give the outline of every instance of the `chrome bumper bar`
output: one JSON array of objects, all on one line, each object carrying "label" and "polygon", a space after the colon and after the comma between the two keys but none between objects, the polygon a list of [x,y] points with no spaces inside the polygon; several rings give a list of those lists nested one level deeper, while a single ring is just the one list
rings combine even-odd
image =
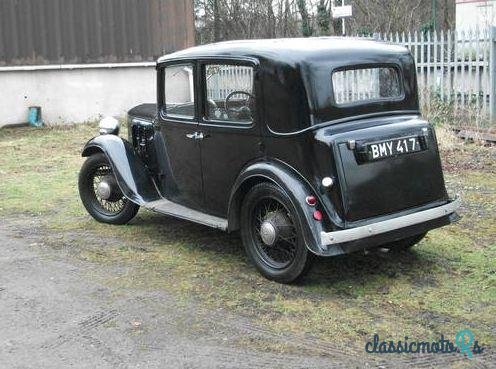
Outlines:
[{"label": "chrome bumper bar", "polygon": [[342,230],[330,232],[321,232],[321,243],[323,246],[342,243],[356,240],[392,231],[431,220],[445,216],[454,212],[459,208],[461,201],[459,196],[452,201],[444,205],[387,220],[378,222],[363,226]]}]

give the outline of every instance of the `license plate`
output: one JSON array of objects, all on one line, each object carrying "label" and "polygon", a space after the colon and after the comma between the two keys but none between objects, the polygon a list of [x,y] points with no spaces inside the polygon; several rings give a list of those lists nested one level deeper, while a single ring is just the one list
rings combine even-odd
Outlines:
[{"label": "license plate", "polygon": [[411,137],[407,137],[379,142],[367,145],[367,155],[369,160],[377,160],[390,157],[421,151],[422,149],[419,139],[416,135]]}]

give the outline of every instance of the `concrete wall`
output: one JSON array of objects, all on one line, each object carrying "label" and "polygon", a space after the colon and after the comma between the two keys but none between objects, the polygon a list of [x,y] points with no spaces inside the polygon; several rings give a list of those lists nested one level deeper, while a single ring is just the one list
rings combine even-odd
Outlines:
[{"label": "concrete wall", "polygon": [[41,106],[44,121],[48,124],[56,124],[72,122],[81,122],[97,119],[102,116],[123,116],[128,109],[142,102],[156,102],[156,73],[154,63],[129,63],[127,64],[101,64],[13,67],[6,67],[0,68],[0,125],[23,123],[27,121],[29,106]]}]

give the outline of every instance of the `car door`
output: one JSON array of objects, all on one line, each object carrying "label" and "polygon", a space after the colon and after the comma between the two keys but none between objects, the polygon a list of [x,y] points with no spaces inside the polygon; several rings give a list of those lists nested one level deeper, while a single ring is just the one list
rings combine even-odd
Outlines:
[{"label": "car door", "polygon": [[159,106],[158,123],[164,144],[159,146],[166,148],[159,156],[163,163],[164,172],[161,176],[161,186],[167,199],[192,208],[201,209],[204,203],[203,199],[200,150],[199,142],[197,138],[198,124],[198,106],[195,85],[196,71],[197,67],[195,62],[174,62],[159,67],[158,80],[158,94]]},{"label": "car door", "polygon": [[201,99],[201,110],[200,131],[204,134],[201,143],[203,180],[206,211],[217,216],[226,217],[229,198],[232,187],[243,166],[261,156],[262,145],[259,126],[257,122],[261,107],[257,104],[257,93],[260,89],[256,77],[256,63],[248,60],[216,60],[202,60],[199,66],[200,73]]}]

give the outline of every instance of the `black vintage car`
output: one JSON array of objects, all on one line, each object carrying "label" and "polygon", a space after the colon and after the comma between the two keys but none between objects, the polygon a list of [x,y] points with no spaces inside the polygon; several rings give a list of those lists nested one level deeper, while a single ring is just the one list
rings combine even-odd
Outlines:
[{"label": "black vintage car", "polygon": [[279,282],[290,283],[305,274],[315,256],[332,256],[380,246],[391,250],[407,249],[421,240],[429,230],[457,221],[458,199],[451,200],[446,192],[434,128],[420,116],[414,60],[406,48],[397,45],[361,39],[341,38],[308,38],[225,42],[192,48],[161,57],[157,63],[157,103],[137,106],[127,113],[128,139],[119,138],[117,121],[108,117],[101,122],[100,135],[90,140],[81,154],[88,158],[80,171],[79,190],[84,206],[97,221],[120,225],[131,220],[142,207],[230,232],[239,230],[247,254],[263,275]]}]

